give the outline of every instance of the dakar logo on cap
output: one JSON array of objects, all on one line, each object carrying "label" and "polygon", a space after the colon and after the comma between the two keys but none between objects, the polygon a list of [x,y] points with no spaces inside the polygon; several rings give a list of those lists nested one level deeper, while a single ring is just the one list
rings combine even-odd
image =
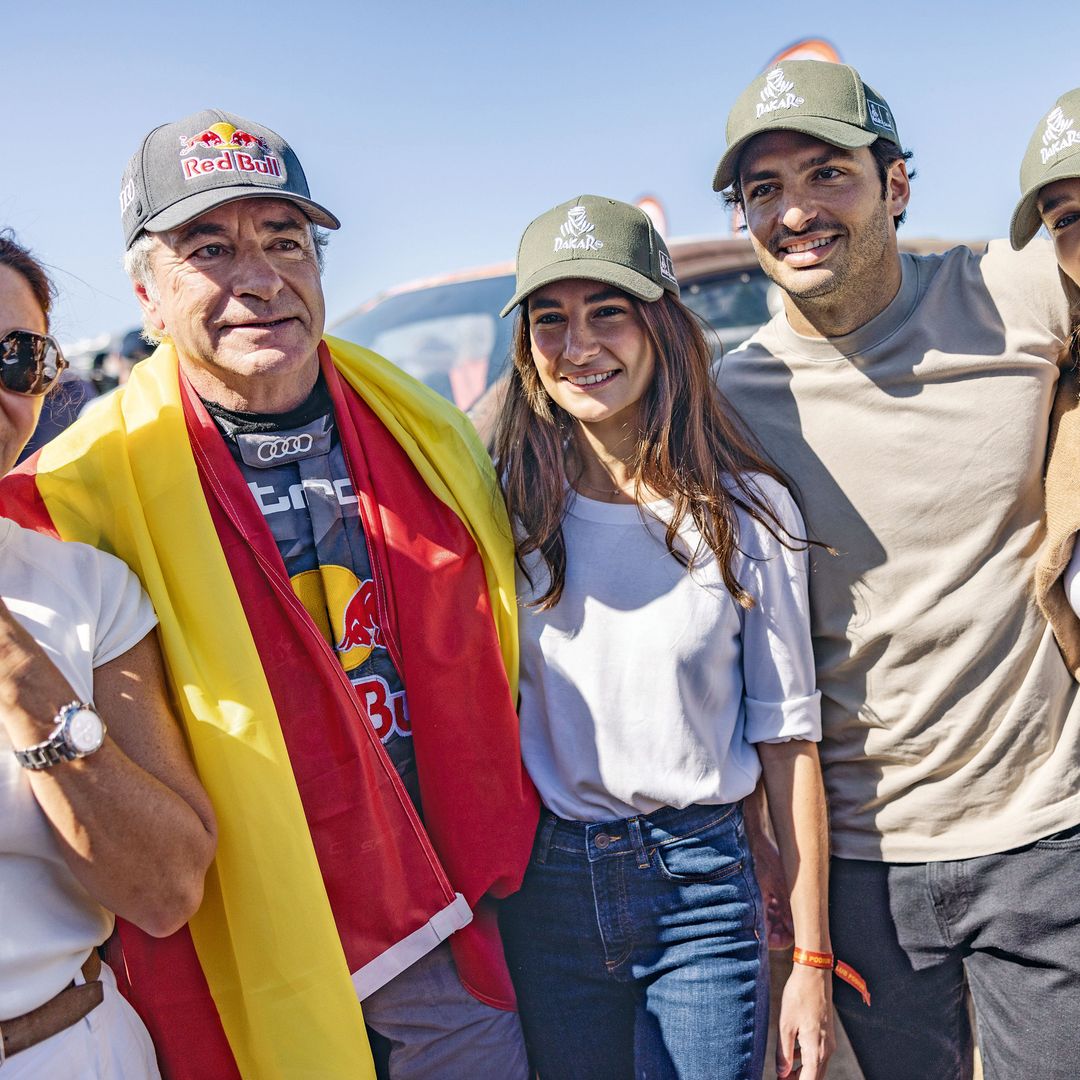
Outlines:
[{"label": "dakar logo on cap", "polygon": [[870,119],[875,126],[896,132],[889,110],[883,105],[868,99],[867,106]]},{"label": "dakar logo on cap", "polygon": [[1050,112],[1047,118],[1047,125],[1042,137],[1044,145],[1040,152],[1042,164],[1046,164],[1049,160],[1069,147],[1080,143],[1080,134],[1074,129],[1074,119],[1064,117],[1062,108],[1058,106]]},{"label": "dakar logo on cap", "polygon": [[284,180],[284,170],[278,158],[272,153],[268,143],[262,138],[220,121],[189,137],[181,138],[180,158],[184,179],[189,180],[220,172],[256,174]]},{"label": "dakar logo on cap", "polygon": [[604,243],[593,235],[595,226],[588,220],[586,208],[577,204],[568,211],[567,220],[560,226],[560,236],[556,237],[554,243],[554,251],[567,250],[600,250]]},{"label": "dakar logo on cap", "polygon": [[678,283],[671,260],[666,252],[660,250],[659,255],[659,260],[660,272],[662,276],[677,285]]},{"label": "dakar logo on cap", "polygon": [[765,84],[760,93],[760,101],[756,106],[756,116],[760,118],[768,113],[781,109],[788,109],[800,106],[805,103],[805,99],[795,92],[794,83],[786,79],[781,68],[776,67],[765,75]]}]

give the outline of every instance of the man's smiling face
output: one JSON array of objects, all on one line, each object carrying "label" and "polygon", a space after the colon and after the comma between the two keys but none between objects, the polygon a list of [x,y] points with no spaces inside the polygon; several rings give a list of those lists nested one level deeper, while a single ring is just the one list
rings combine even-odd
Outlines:
[{"label": "man's smiling face", "polygon": [[317,348],[324,329],[325,309],[316,252],[308,219],[292,202],[258,196],[224,204],[175,229],[157,235],[149,258],[157,295],[138,285],[135,289],[149,321],[172,340],[182,364],[200,395],[228,406],[258,412],[283,412],[301,402],[313,386],[318,370]]},{"label": "man's smiling face", "polygon": [[739,164],[739,178],[748,231],[763,270],[796,304],[820,299],[830,307],[841,302],[855,310],[874,308],[873,293],[884,286],[882,269],[897,262],[894,219],[906,206],[908,190],[903,161],[894,164],[889,172],[884,190],[876,161],[869,148],[844,149],[794,131],[781,131],[757,136],[748,145]]}]

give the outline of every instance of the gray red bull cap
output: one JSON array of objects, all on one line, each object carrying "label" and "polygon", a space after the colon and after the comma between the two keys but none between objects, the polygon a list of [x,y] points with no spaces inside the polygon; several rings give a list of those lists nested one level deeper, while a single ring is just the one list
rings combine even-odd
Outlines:
[{"label": "gray red bull cap", "polygon": [[306,178],[296,154],[280,135],[259,124],[220,110],[208,109],[153,129],[130,160],[121,181],[120,208],[126,248],[130,247],[141,231],[158,232],[173,229],[226,202],[255,197],[281,198],[296,203],[313,223],[329,229],[339,229],[340,221],[325,208],[311,199]]}]

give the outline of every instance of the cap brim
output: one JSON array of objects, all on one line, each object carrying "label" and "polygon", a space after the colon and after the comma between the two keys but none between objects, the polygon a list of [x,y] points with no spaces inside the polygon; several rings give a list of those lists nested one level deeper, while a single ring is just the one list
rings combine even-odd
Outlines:
[{"label": "cap brim", "polygon": [[1035,236],[1042,224],[1042,220],[1038,210],[1038,195],[1043,188],[1059,180],[1080,177],[1080,151],[1064,158],[1058,162],[1039,178],[1038,182],[1025,192],[1014,210],[1010,224],[1010,241],[1013,249],[1020,250]]},{"label": "cap brim", "polygon": [[566,259],[547,265],[538,271],[519,287],[512,298],[501,311],[501,317],[505,317],[532,293],[541,287],[560,280],[577,279],[594,280],[612,285],[637,298],[649,302],[657,301],[664,294],[665,288],[637,272],[623,265],[594,258]]},{"label": "cap brim", "polygon": [[311,200],[290,192],[267,188],[263,189],[251,186],[237,185],[218,187],[193,194],[166,208],[146,221],[140,229],[150,232],[161,232],[176,228],[223,204],[250,198],[274,198],[292,202],[299,206],[314,224],[333,230],[340,228],[340,221],[325,208]]},{"label": "cap brim", "polygon": [[796,116],[781,113],[733,143],[727,148],[716,169],[713,184],[713,191],[722,191],[734,184],[739,157],[748,142],[760,135],[782,130],[794,131],[809,135],[836,146],[851,149],[870,145],[878,139],[878,135],[842,121],[826,117],[808,115]]}]

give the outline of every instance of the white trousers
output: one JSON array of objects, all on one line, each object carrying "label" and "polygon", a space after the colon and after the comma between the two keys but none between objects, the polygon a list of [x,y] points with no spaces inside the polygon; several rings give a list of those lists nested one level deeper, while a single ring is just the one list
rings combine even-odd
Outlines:
[{"label": "white trousers", "polygon": [[[104,989],[103,1001],[84,1018],[68,1028],[33,1046],[9,1057],[0,1070],[0,1080],[143,1080],[160,1080],[154,1049],[147,1030],[138,1016],[118,991],[113,973],[107,965],[102,964],[100,979]],[[83,982],[80,972],[75,981]]]}]

